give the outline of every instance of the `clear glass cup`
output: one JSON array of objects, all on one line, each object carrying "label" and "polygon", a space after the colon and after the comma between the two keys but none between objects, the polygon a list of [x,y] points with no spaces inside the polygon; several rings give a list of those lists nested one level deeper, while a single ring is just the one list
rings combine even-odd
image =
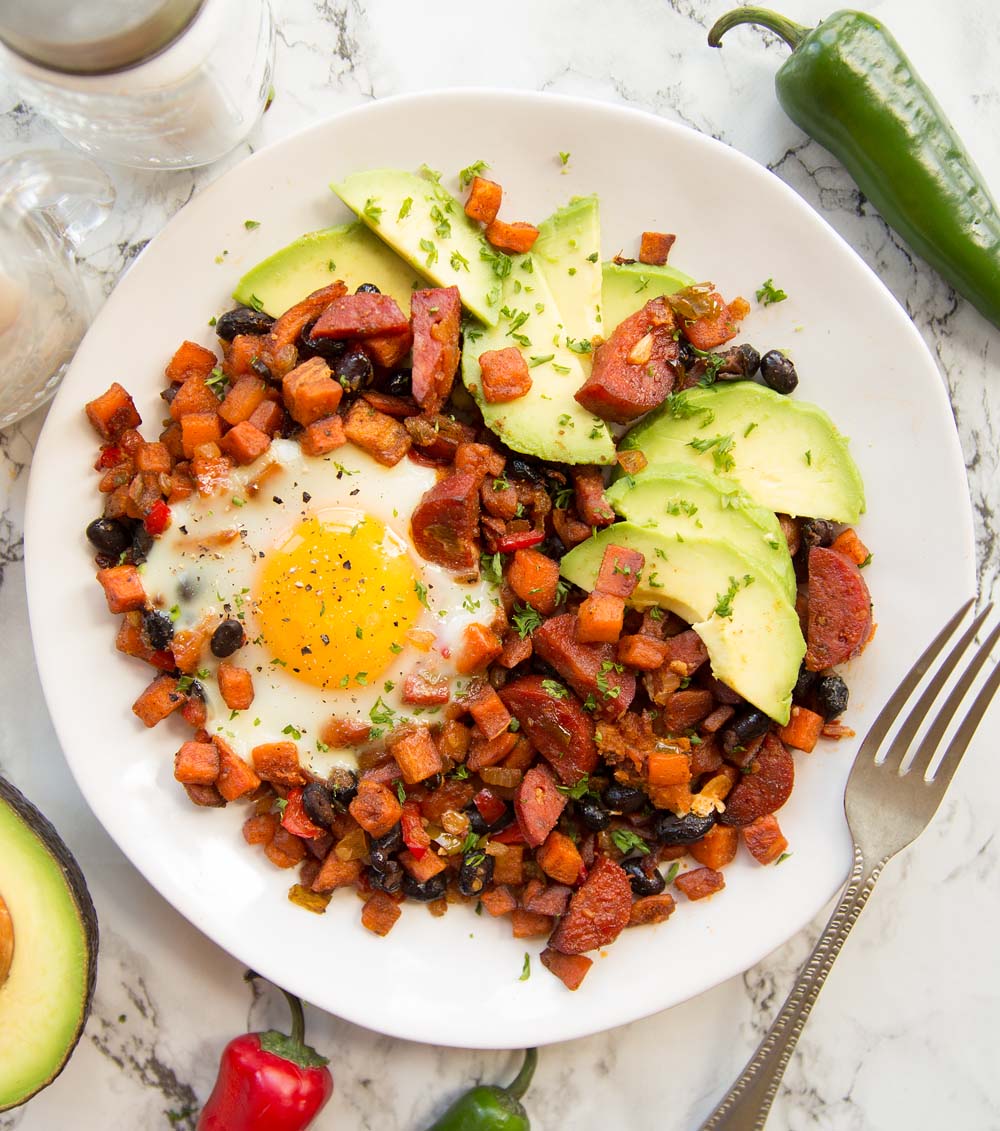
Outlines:
[{"label": "clear glass cup", "polygon": [[[25,99],[46,116],[69,141],[99,160],[136,168],[191,168],[215,162],[244,140],[263,112],[272,80],[274,56],[274,26],[268,0],[187,0],[188,21],[165,42],[163,29],[154,26],[158,10],[178,6],[178,0],[147,0],[137,7],[150,16],[127,42],[118,35],[115,53],[102,52],[110,40],[108,10],[123,0],[102,0],[102,4],[75,6],[89,21],[101,21],[103,40],[76,42],[52,36],[25,41],[4,25],[0,3],[0,36],[9,46],[0,48],[0,61]],[[44,4],[64,4],[66,0],[40,0]]]},{"label": "clear glass cup", "polygon": [[0,162],[0,428],[6,427],[51,398],[91,320],[92,309],[82,286],[73,251],[105,219],[114,203],[114,189],[105,174],[87,159],[71,152],[30,152]]}]

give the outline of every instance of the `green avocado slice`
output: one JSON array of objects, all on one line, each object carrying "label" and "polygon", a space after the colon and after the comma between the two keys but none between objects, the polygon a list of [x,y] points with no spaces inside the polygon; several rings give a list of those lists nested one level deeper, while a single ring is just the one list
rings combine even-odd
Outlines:
[{"label": "green avocado slice", "polygon": [[695,279],[673,267],[649,265],[639,263],[619,264],[612,261],[603,264],[602,303],[603,336],[607,338],[619,324],[654,298],[673,293],[693,284]]},{"label": "green avocado slice", "polygon": [[636,607],[662,606],[689,622],[705,643],[714,675],[783,726],[789,721],[793,689],[806,648],[797,614],[782,585],[771,572],[721,538],[670,536],[629,523],[618,523],[604,529],[566,554],[560,563],[563,577],[587,591],[593,590],[606,547],[615,545],[640,551],[646,559],[642,575],[629,603]]},{"label": "green avocado slice", "polygon": [[737,481],[758,505],[779,513],[853,523],[866,508],[862,477],[848,450],[848,440],[840,434],[827,414],[815,405],[786,397],[751,381],[737,381],[690,389],[667,398],[665,403],[642,420],[621,441],[620,448],[642,450],[649,465],[636,479],[655,473],[660,463],[683,464],[705,472],[721,473]]},{"label": "green avocado slice", "polygon": [[573,198],[539,225],[539,235],[531,252],[537,266],[545,276],[563,321],[564,334],[576,341],[590,340],[602,333],[602,318],[600,309],[602,285],[602,270],[600,262],[600,236],[599,203],[596,195]]},{"label": "green avocado slice", "polygon": [[0,913],[0,1112],[16,1106],[31,1098],[59,1074],[79,1040],[91,1006],[95,982],[98,929],[96,914],[82,875],[69,850],[48,821],[9,783],[0,777],[0,905],[7,913]]},{"label": "green avocado slice", "polygon": [[233,294],[234,299],[246,306],[259,308],[276,318],[310,294],[336,280],[343,280],[352,291],[364,283],[374,283],[382,293],[393,296],[404,312],[409,310],[411,290],[425,285],[422,277],[388,246],[358,221],[349,224],[306,234],[259,263],[241,278]]}]

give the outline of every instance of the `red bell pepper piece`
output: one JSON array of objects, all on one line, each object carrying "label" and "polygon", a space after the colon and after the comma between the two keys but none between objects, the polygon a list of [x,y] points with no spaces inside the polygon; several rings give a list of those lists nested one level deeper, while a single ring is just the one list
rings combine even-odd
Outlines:
[{"label": "red bell pepper piece", "polygon": [[102,448],[98,458],[96,467],[101,470],[108,469],[115,466],[122,461],[122,454],[121,449],[117,446],[112,445],[107,447]]},{"label": "red bell pepper piece", "polygon": [[473,796],[473,802],[485,822],[489,825],[500,819],[507,811],[506,803],[489,788],[485,787]]},{"label": "red bell pepper piece", "polygon": [[152,652],[149,657],[149,663],[161,670],[169,672],[176,668],[176,662],[171,650],[157,650]]},{"label": "red bell pepper piece", "polygon": [[408,801],[403,806],[401,818],[401,829],[404,843],[416,860],[421,859],[430,846],[430,838],[421,820],[419,804],[415,801]]},{"label": "red bell pepper piece", "polygon": [[327,831],[313,823],[306,813],[302,802],[303,788],[293,788],[288,791],[281,823],[286,830],[294,835],[308,839],[320,837]]},{"label": "red bell pepper piece", "polygon": [[489,835],[491,840],[502,844],[514,845],[526,843],[524,836],[518,824],[515,820],[510,825],[498,832]]},{"label": "red bell pepper piece", "polygon": [[534,529],[507,534],[497,540],[498,551],[505,553],[512,553],[518,550],[528,549],[543,543],[545,536],[544,531]]},{"label": "red bell pepper piece", "polygon": [[155,536],[164,532],[169,525],[171,513],[168,505],[162,500],[157,500],[152,506],[145,518],[144,524],[148,533]]},{"label": "red bell pepper piece", "polygon": [[304,1043],[304,1017],[300,1000],[282,990],[292,1011],[293,1023],[291,1036],[274,1030],[245,1034],[230,1041],[222,1053],[217,1082],[198,1120],[197,1131],[305,1131],[333,1094],[333,1078],[327,1066],[328,1060]]}]

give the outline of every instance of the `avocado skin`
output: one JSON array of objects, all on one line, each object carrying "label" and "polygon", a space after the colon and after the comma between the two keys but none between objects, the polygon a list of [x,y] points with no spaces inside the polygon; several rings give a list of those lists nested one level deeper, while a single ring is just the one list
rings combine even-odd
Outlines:
[{"label": "avocado skin", "polygon": [[25,1096],[15,1104],[0,1105],[0,1113],[26,1102],[57,1078],[66,1066],[82,1035],[92,1007],[96,982],[99,945],[99,928],[98,917],[83,874],[70,850],[49,820],[7,779],[0,777],[0,803],[9,806],[15,815],[44,846],[56,863],[65,878],[79,913],[84,932],[87,957],[87,978],[85,995],[75,1036],[66,1050],[63,1060],[48,1079],[40,1083],[31,1096]]}]

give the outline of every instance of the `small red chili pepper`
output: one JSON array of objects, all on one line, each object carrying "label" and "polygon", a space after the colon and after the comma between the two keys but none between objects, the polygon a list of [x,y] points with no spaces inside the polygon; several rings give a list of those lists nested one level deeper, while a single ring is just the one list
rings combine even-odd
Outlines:
[{"label": "small red chili pepper", "polygon": [[148,533],[155,536],[164,532],[169,525],[171,513],[168,505],[161,499],[153,504],[145,518],[144,524]]},{"label": "small red chili pepper", "polygon": [[314,824],[305,812],[302,799],[304,792],[302,788],[292,788],[288,792],[281,822],[282,826],[291,833],[302,838],[313,839],[324,835],[326,830]]},{"label": "small red chili pepper", "polygon": [[115,466],[122,461],[122,452],[120,448],[116,446],[109,446],[102,449],[95,465],[95,469],[108,469]]},{"label": "small red chili pepper", "polygon": [[430,845],[430,838],[421,820],[419,806],[415,801],[407,801],[403,806],[401,818],[401,829],[404,842],[415,859],[420,860],[425,854]]},{"label": "small red chili pepper", "polygon": [[[301,1001],[282,989],[291,1009],[293,1022],[291,1036],[273,1030],[245,1034],[230,1041],[222,1052],[217,1082],[198,1120],[197,1131],[305,1131],[333,1094],[333,1078],[327,1066],[328,1060],[304,1043],[304,1019]],[[257,976],[248,971],[247,981]]]},{"label": "small red chili pepper", "polygon": [[518,550],[531,548],[542,543],[545,537],[544,531],[534,530],[525,531],[508,534],[497,540],[497,549],[503,553],[511,553]]},{"label": "small red chili pepper", "polygon": [[506,813],[507,809],[505,802],[488,788],[483,787],[473,798],[473,802],[486,824],[492,824],[497,821]]}]

